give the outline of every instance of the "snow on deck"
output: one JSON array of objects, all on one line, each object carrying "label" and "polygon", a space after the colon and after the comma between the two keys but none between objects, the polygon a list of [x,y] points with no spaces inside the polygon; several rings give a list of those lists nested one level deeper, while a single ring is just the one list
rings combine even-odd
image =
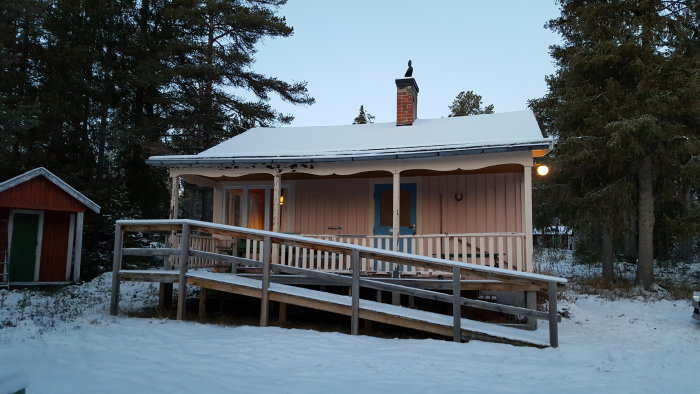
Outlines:
[{"label": "snow on deck", "polygon": [[[501,326],[494,324],[480,322],[462,318],[461,323],[462,330],[522,342],[531,343],[538,346],[549,346],[547,339],[547,330],[527,331]],[[377,302],[364,299],[360,299],[360,309],[361,309],[412,320],[421,321],[445,327],[452,327],[453,319],[452,315],[446,315]],[[270,283],[269,291],[276,293],[308,299],[321,301],[325,303],[351,307],[352,297],[276,283]],[[215,273],[204,271],[192,271],[187,273],[188,277],[198,278],[250,288],[261,289],[261,280],[247,278],[232,274]]]}]

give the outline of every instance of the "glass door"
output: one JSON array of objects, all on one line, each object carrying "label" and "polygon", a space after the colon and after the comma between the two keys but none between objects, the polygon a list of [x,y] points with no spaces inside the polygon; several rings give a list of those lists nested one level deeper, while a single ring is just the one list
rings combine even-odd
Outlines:
[{"label": "glass door", "polygon": [[[225,189],[224,216],[224,224],[271,231],[272,229],[273,211],[273,192],[272,187],[242,187],[244,188]],[[280,228],[282,232],[286,229],[287,221],[288,202],[281,199],[281,209]],[[281,188],[282,196],[286,197],[288,194],[285,188]]]}]

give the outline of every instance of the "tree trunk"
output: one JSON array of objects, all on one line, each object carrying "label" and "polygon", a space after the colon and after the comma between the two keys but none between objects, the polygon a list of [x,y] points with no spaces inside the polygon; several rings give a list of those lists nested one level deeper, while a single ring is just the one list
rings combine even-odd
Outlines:
[{"label": "tree trunk", "polygon": [[602,225],[601,240],[601,249],[602,267],[603,269],[602,274],[603,278],[609,281],[614,281],[614,255],[612,237],[610,227],[607,223]]},{"label": "tree trunk", "polygon": [[625,261],[630,262],[635,262],[637,259],[637,241],[638,235],[637,216],[634,209],[627,209],[624,215],[624,223],[625,227],[624,234],[624,253]]},{"label": "tree trunk", "polygon": [[639,237],[638,250],[639,250],[636,275],[635,284],[647,287],[651,285],[654,281],[653,262],[653,232],[655,219],[654,212],[653,169],[651,158],[648,156],[643,158],[639,169],[638,178],[639,208],[638,213]]},{"label": "tree trunk", "polygon": [[[689,262],[693,259],[693,236],[685,230],[680,236],[679,245],[679,257],[683,260]],[[692,196],[690,187],[685,186],[683,193],[683,215],[684,219],[688,217],[692,208]]]}]

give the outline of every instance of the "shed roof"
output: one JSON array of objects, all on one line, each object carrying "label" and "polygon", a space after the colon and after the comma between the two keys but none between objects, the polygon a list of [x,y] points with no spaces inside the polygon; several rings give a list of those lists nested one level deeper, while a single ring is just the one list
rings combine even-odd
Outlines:
[{"label": "shed roof", "polygon": [[551,145],[551,140],[543,137],[533,113],[529,110],[514,112],[423,120],[418,118],[412,126],[396,126],[395,122],[356,125],[264,128],[254,128],[195,155],[154,156],[149,158],[148,163],[158,165],[199,164],[211,164],[241,162],[290,162],[365,160],[484,153],[517,150],[548,149]]},{"label": "shed roof", "polygon": [[0,183],[0,193],[4,192],[39,176],[42,176],[49,181],[82,204],[96,213],[100,213],[100,206],[95,203],[81,193],[76,190],[64,181],[45,168],[39,167],[7,180]]}]

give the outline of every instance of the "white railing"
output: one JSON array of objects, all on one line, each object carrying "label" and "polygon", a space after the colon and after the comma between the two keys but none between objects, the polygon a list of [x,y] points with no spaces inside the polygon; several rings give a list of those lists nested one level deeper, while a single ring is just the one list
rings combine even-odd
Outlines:
[{"label": "white railing", "polygon": [[[527,272],[525,240],[527,236],[523,233],[467,233],[457,234],[405,235],[399,236],[399,250],[412,254],[480,265]],[[274,260],[284,265],[335,272],[349,272],[351,268],[350,256],[324,251],[284,245],[280,245],[272,256]],[[217,253],[226,252],[257,261],[262,260],[262,241],[250,239],[235,240],[228,238],[193,235],[190,239],[191,249]],[[302,236],[388,250],[392,249],[392,237],[388,235],[342,235],[306,234]],[[419,273],[414,266],[397,265],[385,261],[363,258],[361,262],[361,271],[391,273],[397,268],[400,273]],[[214,262],[201,258],[195,258],[190,262],[193,267],[211,266]],[[180,247],[178,235],[174,247]]]},{"label": "white railing", "polygon": [[[480,265],[510,269],[523,272],[527,271],[525,255],[525,233],[467,233],[459,234],[399,235],[399,250],[412,254]],[[313,235],[309,234],[304,236],[377,248],[391,251],[393,242],[391,235]],[[384,261],[363,261],[363,269],[380,272],[391,272],[396,268]],[[415,272],[414,268],[401,266],[399,272]],[[333,256],[324,256],[320,259],[323,263],[330,257],[330,262],[334,261]]]}]

